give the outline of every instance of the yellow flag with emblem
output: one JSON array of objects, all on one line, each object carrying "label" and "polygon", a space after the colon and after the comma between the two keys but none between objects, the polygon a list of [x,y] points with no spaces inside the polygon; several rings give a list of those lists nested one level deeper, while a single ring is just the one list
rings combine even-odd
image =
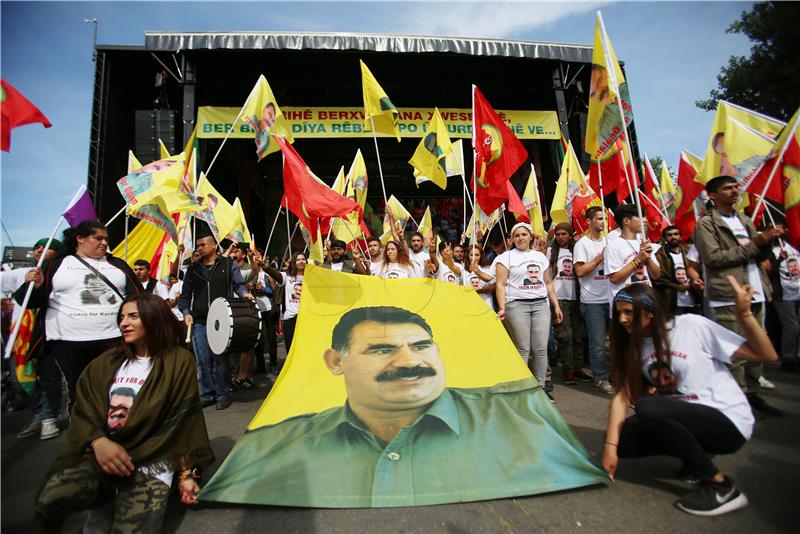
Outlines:
[{"label": "yellow flag with emblem", "polygon": [[424,237],[427,237],[429,233],[433,231],[433,226],[431,213],[429,205],[425,211],[422,217],[418,230]]},{"label": "yellow flag with emblem", "polygon": [[272,91],[265,77],[261,74],[242,110],[240,121],[249,125],[254,131],[256,150],[259,161],[268,155],[281,149],[273,137],[284,137],[289,143],[293,143],[290,127],[284,118]]},{"label": "yellow flag with emblem", "polygon": [[204,221],[208,224],[217,241],[221,240],[229,234],[236,226],[239,217],[233,206],[216,190],[203,173],[201,173],[196,192],[198,200],[204,207],[205,209],[195,212],[195,217]]},{"label": "yellow flag with emblem", "polygon": [[354,199],[364,210],[366,204],[368,185],[368,179],[366,165],[360,149],[358,149],[355,157],[347,174],[347,187],[344,196]]},{"label": "yellow flag with emblem", "polygon": [[[390,212],[394,218],[398,230],[402,232],[411,216],[410,212],[406,209],[394,195],[391,195],[387,202],[386,209],[387,213]],[[383,233],[380,238],[381,242],[385,245],[392,237],[391,227],[388,215],[385,215],[383,225]]]},{"label": "yellow flag with emblem", "polygon": [[543,237],[547,235],[543,223],[544,218],[538,192],[538,184],[534,166],[531,163],[531,172],[522,195],[521,200],[529,215],[529,220],[534,234]]},{"label": "yellow flag with emblem", "polygon": [[446,126],[440,115],[438,108],[434,108],[433,116],[426,131],[409,162],[414,169],[417,186],[426,178],[444,190],[447,186],[447,180],[446,157],[454,150],[449,138]]},{"label": "yellow flag with emblem", "polygon": [[375,133],[383,133],[395,136],[399,142],[401,138],[398,126],[399,112],[368,68],[364,61],[360,60],[362,79],[362,88],[365,118],[365,126],[368,131],[374,130]]},{"label": "yellow flag with emblem", "polygon": [[588,206],[600,205],[600,201],[586,182],[586,179],[571,143],[569,141],[567,153],[562,164],[560,176],[556,187],[550,212],[550,216],[554,224],[565,222],[572,224],[574,217],[578,217]]},{"label": "yellow flag with emblem", "polygon": [[227,237],[232,240],[239,243],[252,243],[252,235],[250,234],[240,200],[237,196],[232,206],[236,214],[236,220],[234,228],[229,233]]}]

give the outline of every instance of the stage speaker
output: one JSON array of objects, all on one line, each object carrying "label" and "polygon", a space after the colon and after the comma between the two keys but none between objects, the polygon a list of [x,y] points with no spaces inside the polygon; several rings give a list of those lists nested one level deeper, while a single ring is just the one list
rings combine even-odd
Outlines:
[{"label": "stage speaker", "polygon": [[139,161],[145,164],[160,158],[159,139],[164,143],[171,154],[176,154],[176,129],[177,113],[171,110],[135,110],[135,144],[134,153]]}]

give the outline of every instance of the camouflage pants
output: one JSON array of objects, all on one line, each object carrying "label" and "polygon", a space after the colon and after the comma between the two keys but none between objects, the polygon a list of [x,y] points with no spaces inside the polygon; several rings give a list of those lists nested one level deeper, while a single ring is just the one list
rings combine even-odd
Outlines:
[{"label": "camouflage pants", "polygon": [[129,477],[125,478],[107,476],[99,472],[93,461],[88,460],[80,464],[57,472],[47,479],[37,498],[36,514],[47,522],[60,522],[71,513],[94,506],[100,495],[107,492],[113,500],[113,518],[110,531],[114,533],[160,532],[170,491],[170,487],[160,480],[136,471]]},{"label": "camouflage pants", "polygon": [[559,324],[555,324],[555,335],[557,343],[557,356],[563,367],[564,373],[580,371],[583,366],[585,325],[577,301],[559,300],[559,305],[563,315],[563,321]]},{"label": "camouflage pants", "polygon": [[[736,359],[728,367],[742,390],[746,394],[758,394],[760,390],[759,379],[763,373],[763,363],[744,360],[740,359]],[[737,320],[734,306],[712,307],[714,321],[731,331],[743,336],[745,332]],[[765,307],[763,303],[757,303],[752,305],[752,311],[759,323],[764,329],[765,321]]]}]

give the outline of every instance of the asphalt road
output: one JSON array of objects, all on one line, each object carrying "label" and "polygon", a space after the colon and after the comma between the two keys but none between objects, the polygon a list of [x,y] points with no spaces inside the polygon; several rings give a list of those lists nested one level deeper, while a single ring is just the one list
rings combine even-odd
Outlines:
[{"label": "asphalt road", "polygon": [[[750,501],[748,508],[717,518],[696,518],[674,508],[672,503],[690,488],[673,478],[680,462],[666,457],[621,461],[616,483],[552,494],[479,502],[411,508],[338,510],[202,504],[192,510],[180,504],[173,493],[165,524],[165,531],[189,533],[208,532],[335,533],[378,532],[385,533],[549,532],[796,532],[793,508],[800,495],[800,377],[771,367],[765,374],[779,386],[763,396],[786,413],[783,417],[758,420],[754,438],[736,455],[717,457],[717,464],[735,479]],[[27,412],[4,413],[0,419],[2,436],[2,485],[0,527],[4,533],[40,531],[33,519],[33,499],[53,458],[65,447],[66,436],[43,442],[36,437],[19,440],[14,435],[30,420]],[[595,458],[601,455],[608,399],[585,384],[568,388],[556,382],[557,407]],[[264,400],[267,389],[264,377],[259,377],[259,389],[235,394],[233,406],[222,412],[207,407],[205,413],[212,444],[218,459],[224,458]],[[74,515],[65,524],[63,532],[79,532],[82,516]]]}]

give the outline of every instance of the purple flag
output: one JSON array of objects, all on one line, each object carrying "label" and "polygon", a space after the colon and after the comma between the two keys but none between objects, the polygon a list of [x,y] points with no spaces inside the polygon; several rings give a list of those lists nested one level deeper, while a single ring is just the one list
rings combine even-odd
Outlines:
[{"label": "purple flag", "polygon": [[75,227],[82,222],[88,220],[97,221],[97,216],[91,198],[88,191],[84,185],[81,185],[62,215],[67,221],[71,227]]}]

